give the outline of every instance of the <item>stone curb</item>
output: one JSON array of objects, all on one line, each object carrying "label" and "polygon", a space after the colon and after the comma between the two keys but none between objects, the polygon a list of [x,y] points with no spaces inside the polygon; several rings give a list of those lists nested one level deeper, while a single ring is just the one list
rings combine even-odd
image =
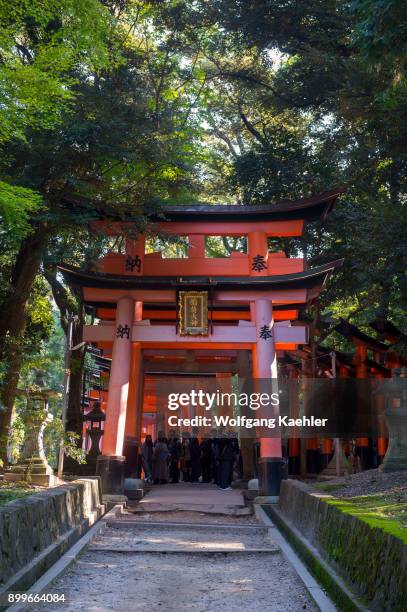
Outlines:
[{"label": "stone curb", "polygon": [[[106,521],[110,518],[115,517],[119,509],[116,505],[98,521],[64,554],[30,587],[26,592],[28,594],[39,594],[45,591],[53,581],[57,579],[76,559],[79,555],[88,545],[93,539],[97,535],[104,531],[106,527]],[[23,603],[18,603],[7,608],[8,612],[21,612],[25,610],[27,604]]]},{"label": "stone curb", "polygon": [[[271,518],[274,524],[285,538],[290,546],[298,555],[304,565],[310,573],[326,591],[341,612],[369,612],[369,610],[349,588],[344,581],[327,562],[320,554],[317,550],[281,512],[276,505],[273,504],[262,507],[263,513]],[[320,608],[325,612],[326,608]],[[313,592],[310,590],[312,597]]]}]

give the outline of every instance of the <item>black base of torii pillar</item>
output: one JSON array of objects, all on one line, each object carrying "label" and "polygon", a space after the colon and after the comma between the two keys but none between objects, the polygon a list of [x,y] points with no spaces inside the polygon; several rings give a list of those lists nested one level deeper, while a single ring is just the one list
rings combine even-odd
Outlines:
[{"label": "black base of torii pillar", "polygon": [[282,480],[287,479],[288,475],[287,459],[278,457],[272,458],[267,457],[265,458],[260,458],[258,466],[259,480],[259,494],[261,497],[270,498],[270,501],[276,501],[280,493],[281,484]]},{"label": "black base of torii pillar", "polygon": [[96,468],[96,475],[100,477],[102,494],[124,496],[124,476],[125,462],[126,460],[124,456],[115,456],[99,455],[97,459]]}]

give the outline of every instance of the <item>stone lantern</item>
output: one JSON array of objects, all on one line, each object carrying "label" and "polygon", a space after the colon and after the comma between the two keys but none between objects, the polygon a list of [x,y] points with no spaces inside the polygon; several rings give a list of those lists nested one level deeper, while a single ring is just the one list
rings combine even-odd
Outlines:
[{"label": "stone lantern", "polygon": [[380,469],[385,472],[389,472],[401,470],[407,470],[407,368],[398,368],[392,370],[393,378],[383,381],[376,393],[384,395],[386,400],[385,418],[389,433],[389,443],[387,451]]},{"label": "stone lantern", "polygon": [[36,385],[33,389],[27,390],[18,390],[18,395],[25,395],[27,399],[26,409],[23,416],[25,435],[22,449],[17,464],[10,466],[5,473],[4,476],[7,481],[26,481],[36,485],[47,486],[52,486],[58,483],[53,471],[46,458],[44,450],[43,441],[44,431],[48,424],[53,420],[53,416],[48,409],[49,398],[60,396],[55,391],[48,389],[42,389]]},{"label": "stone lantern", "polygon": [[87,425],[86,433],[87,433],[91,441],[91,445],[86,457],[86,465],[83,466],[83,470],[86,474],[91,475],[95,474],[97,457],[101,454],[100,447],[100,440],[104,433],[102,426],[106,418],[105,413],[102,411],[100,402],[96,401],[93,406],[92,410],[83,416],[83,420]]}]

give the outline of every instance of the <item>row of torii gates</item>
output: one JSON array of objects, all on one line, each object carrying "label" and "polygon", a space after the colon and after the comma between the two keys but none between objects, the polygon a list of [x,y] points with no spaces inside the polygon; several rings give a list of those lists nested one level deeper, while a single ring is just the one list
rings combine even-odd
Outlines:
[{"label": "row of torii gates", "polygon": [[[289,351],[294,351],[308,344],[308,327],[299,322],[299,311],[317,299],[329,276],[343,262],[337,261],[309,269],[302,258],[287,258],[284,252],[269,252],[269,238],[300,237],[307,222],[324,220],[342,191],[337,189],[309,198],[270,205],[247,206],[233,205],[168,206],[159,217],[151,218],[146,233],[132,237],[133,221],[96,221],[97,229],[109,236],[125,236],[125,252],[110,252],[98,261],[95,269],[84,271],[63,264],[59,268],[69,285],[80,294],[88,310],[94,313],[94,324],[85,326],[83,340],[98,348],[111,362],[108,390],[103,396],[102,408],[105,412],[104,432],[98,467],[106,493],[123,492],[124,444],[126,437],[142,438],[143,411],[147,411],[143,401],[144,378],[162,374],[176,376],[188,373],[223,376],[233,373],[260,379],[277,378],[277,360]],[[281,439],[261,437],[259,469],[261,495],[277,495],[284,470]],[[181,237],[188,246],[186,257],[165,258],[161,252],[146,252],[147,235]],[[245,237],[246,252],[231,252],[229,257],[209,257],[206,248],[207,237]]]}]

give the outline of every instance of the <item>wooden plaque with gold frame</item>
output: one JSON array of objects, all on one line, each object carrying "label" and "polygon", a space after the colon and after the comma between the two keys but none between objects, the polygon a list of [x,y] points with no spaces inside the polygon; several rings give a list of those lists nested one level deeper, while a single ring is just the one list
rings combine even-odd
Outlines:
[{"label": "wooden plaque with gold frame", "polygon": [[208,335],[208,291],[180,291],[178,301],[178,311],[180,335],[184,336],[203,335]]}]

